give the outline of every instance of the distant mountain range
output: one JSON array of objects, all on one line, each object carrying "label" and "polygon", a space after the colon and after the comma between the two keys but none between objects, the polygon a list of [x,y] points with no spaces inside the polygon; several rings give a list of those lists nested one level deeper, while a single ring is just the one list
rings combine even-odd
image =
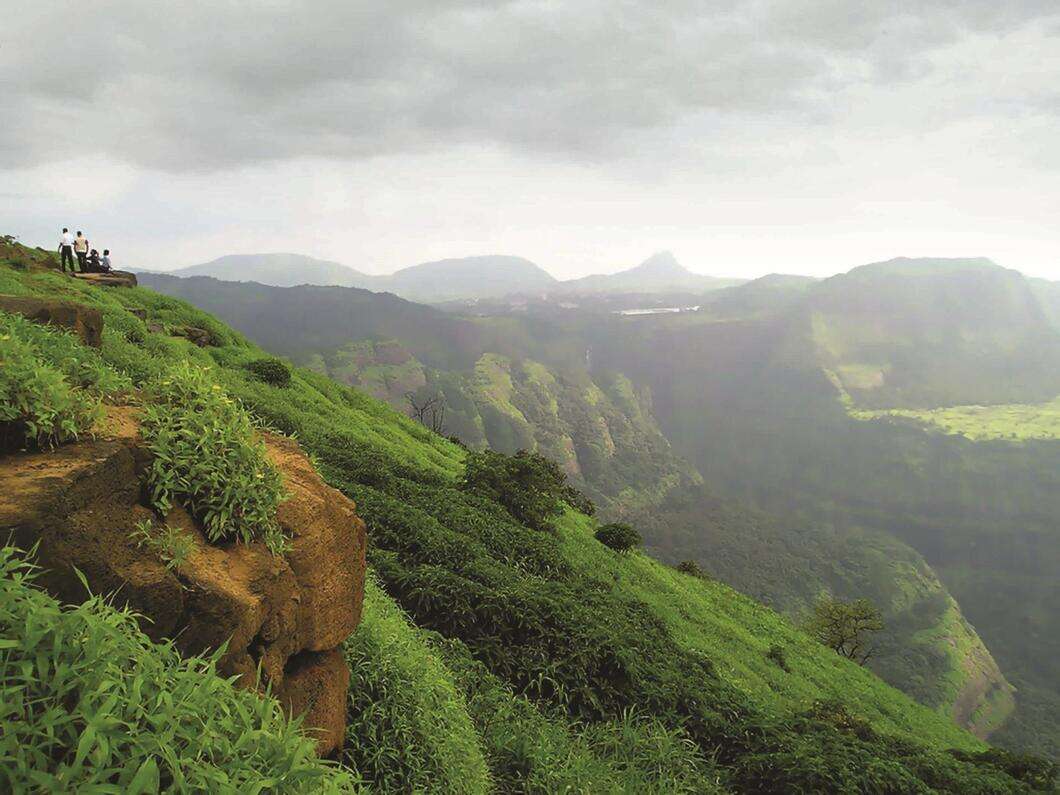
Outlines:
[{"label": "distant mountain range", "polygon": [[503,297],[508,295],[545,294],[704,292],[742,283],[740,279],[727,279],[693,273],[681,265],[670,252],[661,252],[635,267],[614,274],[596,275],[565,281],[558,280],[538,265],[522,257],[491,255],[447,259],[407,267],[389,275],[371,275],[339,263],[291,253],[229,255],[204,263],[171,271],[170,275],[181,277],[208,276],[226,281],[249,282],[282,287],[305,285],[354,287],[380,292],[390,292],[408,299],[428,303]]}]

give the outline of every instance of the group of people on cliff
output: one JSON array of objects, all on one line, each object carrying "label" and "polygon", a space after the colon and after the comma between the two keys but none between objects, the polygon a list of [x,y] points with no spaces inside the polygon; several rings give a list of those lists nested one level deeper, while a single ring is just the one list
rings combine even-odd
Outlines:
[{"label": "group of people on cliff", "polygon": [[74,257],[76,256],[78,265],[82,273],[105,273],[111,271],[110,250],[105,248],[101,257],[98,251],[90,246],[90,242],[81,231],[77,231],[76,235],[72,235],[67,228],[63,228],[59,244],[60,263],[63,273],[67,273],[67,264],[69,264],[71,274],[75,273]]}]

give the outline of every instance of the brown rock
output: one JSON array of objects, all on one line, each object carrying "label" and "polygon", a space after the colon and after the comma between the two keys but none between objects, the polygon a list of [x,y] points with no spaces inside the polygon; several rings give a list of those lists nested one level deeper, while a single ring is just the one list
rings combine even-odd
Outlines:
[{"label": "brown rock", "polygon": [[289,497],[278,510],[278,522],[292,537],[292,553],[280,559],[259,543],[208,544],[199,524],[187,512],[175,507],[165,521],[192,538],[194,550],[178,570],[168,570],[155,552],[138,546],[132,535],[139,521],[156,518],[143,502],[141,479],[150,460],[140,441],[135,408],[111,408],[98,438],[47,451],[0,456],[0,536],[11,536],[25,550],[37,544],[42,585],[69,603],[84,601],[85,591],[74,569],[83,572],[93,593],[112,594],[148,619],[142,627],[153,639],[172,638],[184,653],[194,654],[229,643],[219,666],[224,675],[241,675],[241,683],[249,687],[270,686],[307,714],[307,726],[323,729],[317,745],[324,754],[340,746],[343,731],[347,674],[338,647],[359,622],[365,569],[365,529],[350,500],[324,483],[293,440],[266,435],[267,454],[282,470]]},{"label": "brown rock", "polygon": [[170,329],[170,335],[182,337],[187,339],[198,347],[207,347],[214,344],[212,335],[208,330],[192,326],[175,326]]},{"label": "brown rock", "polygon": [[67,329],[77,334],[86,345],[100,347],[102,339],[103,319],[99,310],[78,304],[46,299],[0,295],[0,311],[22,315],[33,321]]},{"label": "brown rock", "polygon": [[72,274],[75,278],[100,286],[127,287],[132,287],[137,286],[137,277],[132,272],[116,271],[111,271],[106,273],[76,273]]},{"label": "brown rock", "polygon": [[276,692],[277,696],[292,715],[302,715],[306,726],[312,727],[308,733],[316,739],[318,755],[325,756],[341,748],[343,744],[346,724],[346,697],[351,674],[342,655],[338,650],[323,652],[306,652],[291,659],[283,684]]},{"label": "brown rock", "polygon": [[147,310],[143,308],[130,308],[129,311],[132,315],[142,320],[146,320],[147,316]]}]

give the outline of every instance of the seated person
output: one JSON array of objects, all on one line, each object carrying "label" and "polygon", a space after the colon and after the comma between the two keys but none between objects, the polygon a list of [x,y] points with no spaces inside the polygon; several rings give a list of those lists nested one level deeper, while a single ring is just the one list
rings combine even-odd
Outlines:
[{"label": "seated person", "polygon": [[103,253],[102,259],[100,264],[101,272],[109,272],[112,268],[110,260],[109,249],[105,249]]},{"label": "seated person", "polygon": [[83,269],[87,272],[94,273],[100,273],[102,272],[100,256],[97,250],[92,249],[87,259],[87,262]]}]

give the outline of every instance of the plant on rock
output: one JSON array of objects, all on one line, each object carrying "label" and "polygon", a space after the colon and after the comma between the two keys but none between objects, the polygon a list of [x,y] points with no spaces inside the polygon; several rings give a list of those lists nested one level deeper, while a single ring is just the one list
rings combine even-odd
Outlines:
[{"label": "plant on rock", "polygon": [[149,386],[141,431],[153,459],[148,471],[147,483],[153,506],[165,515],[177,500],[202,522],[209,541],[241,540],[246,543],[261,539],[275,555],[285,551],[287,543],[275,522],[275,511],[284,496],[281,474],[266,458],[265,446],[256,433],[249,413],[210,379],[208,370],[183,362]]},{"label": "plant on rock", "polygon": [[615,522],[601,526],[595,533],[595,538],[614,551],[624,554],[630,552],[641,545],[642,539],[638,531],[628,524]]}]

